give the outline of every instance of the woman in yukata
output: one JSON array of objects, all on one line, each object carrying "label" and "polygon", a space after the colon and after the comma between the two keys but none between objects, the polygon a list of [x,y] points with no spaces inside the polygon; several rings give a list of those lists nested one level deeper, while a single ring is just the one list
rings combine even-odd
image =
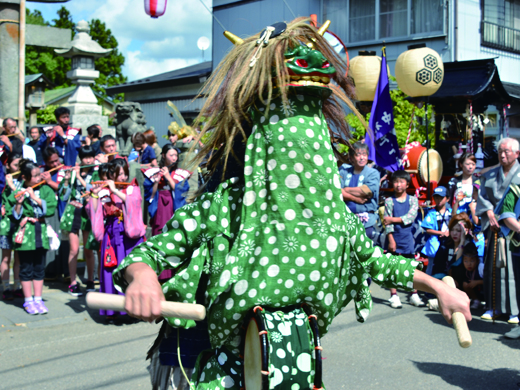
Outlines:
[{"label": "woman in yukata", "polygon": [[[124,159],[114,159],[108,166],[108,180],[103,184],[96,184],[92,191],[87,207],[92,224],[93,232],[97,241],[101,242],[101,257],[100,266],[101,270],[100,285],[100,292],[112,294],[118,294],[112,282],[112,272],[134,247],[144,241],[146,227],[143,222],[141,205],[142,199],[138,183],[124,184],[129,178],[128,165]],[[118,313],[110,310],[100,310],[101,315],[107,316],[107,320],[112,321]],[[119,314],[127,314],[123,312]]]}]

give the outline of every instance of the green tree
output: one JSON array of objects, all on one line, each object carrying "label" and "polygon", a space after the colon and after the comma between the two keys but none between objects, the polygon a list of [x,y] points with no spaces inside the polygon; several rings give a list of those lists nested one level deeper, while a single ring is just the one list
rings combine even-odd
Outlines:
[{"label": "green tree", "polygon": [[[123,76],[122,70],[125,60],[124,56],[118,51],[118,41],[112,34],[111,30],[106,28],[106,24],[98,19],[94,19],[89,22],[91,38],[99,43],[104,49],[112,49],[111,53],[107,56],[96,60],[95,63],[96,69],[100,72],[100,76],[96,81],[93,87],[94,90],[105,97],[107,96],[105,89],[107,87],[121,84],[127,82],[127,77]],[[124,94],[119,94],[114,97],[114,100],[118,102],[123,100]]]},{"label": "green tree", "polygon": [[[118,51],[118,42],[104,23],[97,19],[93,19],[89,24],[91,29],[90,33],[93,40],[99,43],[102,47],[113,49],[110,55],[96,60],[96,69],[100,71],[100,76],[93,86],[93,90],[105,97],[107,96],[105,89],[108,86],[118,85],[127,81],[127,78],[123,75],[122,70],[125,60],[124,56]],[[71,59],[62,57],[57,55],[52,48],[39,47],[33,46],[26,46],[26,74],[44,73],[56,86],[56,88],[64,88],[72,85],[66,74],[71,68]],[[27,23],[31,24],[46,25],[59,28],[71,29],[74,33],[75,25],[72,16],[66,7],[62,6],[57,12],[57,18],[52,20],[52,24],[45,21],[40,11],[27,11]],[[124,94],[119,94],[114,101],[122,101],[124,98]]]},{"label": "green tree", "polygon": [[29,9],[26,9],[26,24],[47,26],[51,25],[49,23],[45,21],[43,16],[39,10],[35,10],[31,12]]},{"label": "green tree", "polygon": [[[26,46],[26,57],[25,70],[26,74],[44,73],[56,86],[56,88],[63,88],[71,86],[71,82],[66,76],[67,71],[71,70],[71,60],[57,55],[53,48],[33,46]],[[58,11],[58,19],[53,19],[52,24],[45,21],[40,11],[36,10],[32,12],[28,11],[27,24],[33,24],[44,25],[61,28],[67,28],[73,31],[75,26],[73,22],[70,13],[63,5]]]},{"label": "green tree", "polygon": [[37,123],[40,124],[56,124],[56,119],[54,113],[54,111],[59,107],[56,105],[48,105],[43,109],[41,109],[37,111]]}]

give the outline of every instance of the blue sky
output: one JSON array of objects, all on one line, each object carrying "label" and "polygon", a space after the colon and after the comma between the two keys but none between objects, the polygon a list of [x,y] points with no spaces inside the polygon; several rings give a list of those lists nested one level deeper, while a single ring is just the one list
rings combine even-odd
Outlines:
[{"label": "blue sky", "polygon": [[[123,71],[130,81],[188,66],[202,61],[202,53],[197,46],[197,40],[202,36],[206,36],[211,40],[212,17],[199,0],[168,0],[165,14],[157,19],[153,19],[144,12],[144,0],[71,0],[67,3],[57,4],[27,2],[27,7],[32,10],[36,9],[40,10],[47,21],[57,18],[57,10],[63,5],[70,11],[75,23],[81,20],[89,21],[96,18],[104,22],[119,42],[119,50],[125,55],[126,61]],[[204,60],[211,60],[211,46],[204,52]],[[212,0],[201,0],[211,9]]]}]

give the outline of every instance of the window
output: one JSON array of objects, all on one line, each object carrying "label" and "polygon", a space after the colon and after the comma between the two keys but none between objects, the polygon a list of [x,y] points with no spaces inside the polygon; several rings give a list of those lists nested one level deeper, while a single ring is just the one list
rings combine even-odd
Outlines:
[{"label": "window", "polygon": [[353,43],[404,37],[438,34],[442,34],[444,27],[444,12],[442,0],[324,0],[324,20],[330,19],[332,23],[332,30],[337,34],[347,43]]},{"label": "window", "polygon": [[481,45],[514,52],[520,53],[520,0],[483,0],[482,4]]},{"label": "window", "polygon": [[74,70],[79,68],[80,69],[94,69],[94,61],[92,57],[82,56],[74,56],[72,59],[72,69]]}]

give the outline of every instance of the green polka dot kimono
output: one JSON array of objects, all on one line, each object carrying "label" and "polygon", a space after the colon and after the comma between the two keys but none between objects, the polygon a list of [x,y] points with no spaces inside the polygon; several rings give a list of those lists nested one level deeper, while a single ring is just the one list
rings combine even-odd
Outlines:
[{"label": "green polka dot kimono", "polygon": [[[363,322],[369,314],[372,303],[366,279],[370,277],[379,284],[412,290],[414,269],[419,263],[385,254],[368,239],[358,218],[349,211],[342,199],[338,169],[330,142],[329,131],[321,110],[321,99],[305,95],[291,96],[287,106],[279,99],[273,100],[266,115],[266,107],[258,107],[250,112],[254,126],[247,142],[244,165],[244,183],[235,178],[222,183],[214,193],[202,195],[197,201],[178,210],[166,226],[163,233],[136,247],[114,273],[115,284],[125,289],[124,268],[135,262],[145,262],[159,274],[165,269],[177,269],[176,275],[162,287],[167,300],[195,303],[195,295],[202,273],[207,273],[209,278],[206,289],[205,304],[208,310],[209,335],[213,348],[223,347],[232,354],[230,360],[238,360],[242,320],[256,304],[275,308],[307,303],[317,317],[321,336],[326,333],[333,319],[353,299],[358,320]],[[203,368],[204,380],[199,381],[197,389],[215,389],[223,373],[216,363]],[[193,327],[192,321],[168,318],[172,326]]]}]

